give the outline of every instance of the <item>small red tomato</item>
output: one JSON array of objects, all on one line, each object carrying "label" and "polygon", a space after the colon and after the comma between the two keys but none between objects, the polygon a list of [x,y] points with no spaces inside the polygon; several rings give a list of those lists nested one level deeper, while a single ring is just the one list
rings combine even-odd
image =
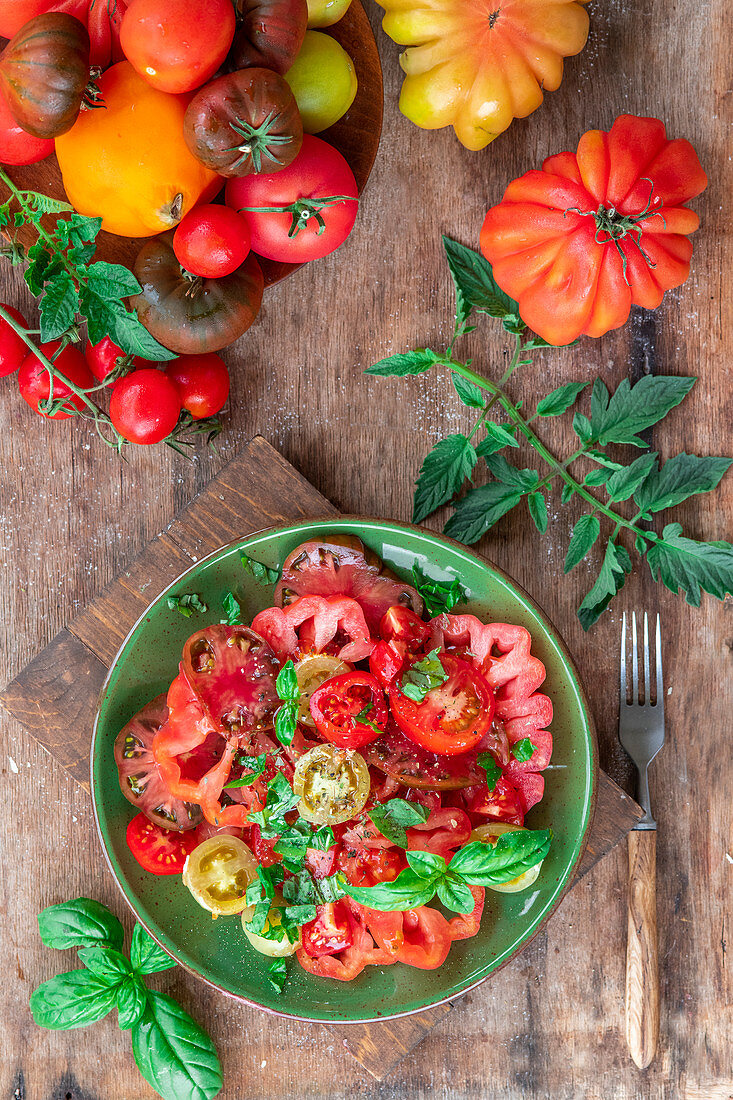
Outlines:
[{"label": "small red tomato", "polygon": [[120,360],[124,360],[130,367],[141,367],[145,361],[138,357],[129,355],[113,342],[110,337],[106,336],[101,341],[94,345],[88,343],[85,350],[85,358],[94,377],[102,383],[117,367]]},{"label": "small red tomato", "polygon": [[[0,377],[8,376],[18,370],[21,364],[28,354],[28,346],[4,318],[0,318]],[[5,310],[9,315],[25,329],[29,328],[28,323],[18,310],[8,304],[0,303],[1,308]]]},{"label": "small red tomato", "polygon": [[[30,354],[22,361],[18,375],[18,383],[21,396],[33,410],[48,419],[60,420],[69,418],[74,414],[73,409],[82,410],[85,406],[80,397],[74,395],[57,411],[50,415],[39,408],[39,403],[50,396],[50,381],[48,372],[36,355]],[[76,345],[70,343],[53,359],[54,354],[60,345],[59,340],[40,345],[40,350],[72,383],[81,388],[90,388],[94,381],[82,353]],[[54,379],[53,399],[68,396],[74,392],[60,380]]]},{"label": "small red tomato", "polygon": [[123,437],[131,442],[144,445],[156,443],[165,439],[175,428],[181,409],[181,404],[176,387],[164,373],[154,368],[144,368],[124,377],[114,384],[110,404],[110,417],[114,426]]},{"label": "small red tomato", "polygon": [[250,232],[246,219],[229,207],[212,204],[196,207],[186,214],[176,229],[173,239],[173,247],[176,257],[183,268],[192,274],[207,278],[219,278],[232,273],[244,262],[250,250]]},{"label": "small red tomato", "polygon": [[214,73],[225,59],[233,40],[235,28],[235,7],[230,0],[210,0],[192,4],[190,0],[131,0],[126,9],[120,29],[120,44],[125,55],[140,75],[152,86],[168,93],[184,93],[203,85]]},{"label": "small red tomato", "polygon": [[214,415],[221,410],[227,399],[230,387],[229,371],[221,358],[215,352],[205,354],[180,356],[166,366],[165,372],[175,385],[183,408],[189,412],[195,420]]},{"label": "small red tomato", "polygon": [[23,130],[16,121],[11,112],[4,94],[0,91],[0,164],[7,165],[29,165],[44,159],[54,151],[54,140],[35,137]]}]

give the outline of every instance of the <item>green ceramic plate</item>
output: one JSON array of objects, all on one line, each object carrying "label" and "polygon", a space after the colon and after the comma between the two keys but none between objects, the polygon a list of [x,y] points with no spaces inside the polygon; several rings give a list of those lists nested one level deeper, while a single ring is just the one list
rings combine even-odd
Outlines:
[{"label": "green ceramic plate", "polygon": [[[360,1022],[415,1012],[469,990],[510,959],[537,931],[558,903],[580,857],[592,816],[598,753],[591,715],[575,668],[557,632],[523,590],[499,570],[461,545],[421,529],[356,516],[297,524],[256,534],[223,548],[198,563],[174,583],[167,592],[198,592],[211,609],[188,620],[167,607],[165,592],[148,608],[121,647],[104,685],[94,728],[91,759],[93,801],[101,840],[108,863],[129,905],[151,934],[183,966],[222,991],[265,1010],[301,1019],[337,1022]],[[128,853],[124,831],[134,812],[119,790],[112,746],[119,728],[145,703],[167,688],[175,675],[184,641],[196,628],[221,618],[223,593],[234,590],[250,618],[271,602],[272,588],[247,575],[240,565],[240,550],[275,568],[298,543],[333,530],[355,533],[405,579],[416,561],[435,579],[459,576],[471,596],[466,608],[485,620],[523,624],[533,635],[533,650],[547,667],[544,690],[552,697],[554,748],[544,799],[527,817],[530,828],[552,827],[555,837],[537,884],[524,894],[504,895],[489,892],[479,935],[453,945],[446,964],[432,972],[403,966],[369,967],[351,984],[314,978],[293,962],[284,992],[278,996],[268,982],[263,959],[249,946],[237,918],[209,919],[176,876],[158,877],[145,873]]]}]

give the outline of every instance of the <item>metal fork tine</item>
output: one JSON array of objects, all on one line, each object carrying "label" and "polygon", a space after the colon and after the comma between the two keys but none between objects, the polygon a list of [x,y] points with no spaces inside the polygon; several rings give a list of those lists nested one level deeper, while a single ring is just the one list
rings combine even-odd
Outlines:
[{"label": "metal fork tine", "polygon": [[655,647],[656,679],[656,703],[663,708],[664,704],[663,683],[662,656],[660,619],[659,614],[657,614],[656,625]]},{"label": "metal fork tine", "polygon": [[646,612],[644,614],[644,678],[643,693],[645,705],[649,706],[651,702],[650,660],[649,643],[648,616]]},{"label": "metal fork tine", "polygon": [[626,613],[624,610],[622,621],[621,653],[620,664],[620,697],[622,706],[627,703],[626,659],[627,620]]},{"label": "metal fork tine", "polygon": [[632,705],[638,705],[638,659],[637,632],[635,612],[632,612]]}]

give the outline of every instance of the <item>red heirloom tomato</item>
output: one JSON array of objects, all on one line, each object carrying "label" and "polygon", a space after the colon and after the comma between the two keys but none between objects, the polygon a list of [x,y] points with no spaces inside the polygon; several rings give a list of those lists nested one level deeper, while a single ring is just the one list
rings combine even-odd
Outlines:
[{"label": "red heirloom tomato", "polygon": [[192,5],[189,0],[132,0],[122,20],[120,39],[124,54],[140,75],[154,87],[169,93],[182,93],[190,91],[205,83],[219,67],[226,56],[234,36],[235,16],[231,0],[208,0],[203,4]]},{"label": "red heirloom tomato", "polygon": [[394,683],[390,688],[389,696],[392,713],[401,730],[414,742],[429,751],[447,755],[463,753],[475,746],[491,726],[495,705],[493,693],[483,677],[468,662],[442,653],[439,658],[447,677],[444,683],[428,692],[422,702],[418,703],[404,694],[399,684]]},{"label": "red heirloom tomato", "polygon": [[303,43],[307,26],[308,14],[307,0],[236,0],[238,23],[227,64],[229,71],[245,69],[255,66],[270,69],[282,75],[291,67]]},{"label": "red heirloom tomato", "polygon": [[46,12],[63,11],[77,18],[88,30],[91,42],[90,64],[104,68],[108,67],[111,61],[122,60],[122,53],[119,43],[119,33],[121,21],[126,9],[125,0],[106,0],[101,3],[97,0],[0,0],[0,37],[12,38],[31,18]]},{"label": "red heirloom tomato", "polygon": [[54,150],[54,143],[52,139],[37,138],[26,132],[16,121],[10,110],[7,100],[4,94],[0,91],[0,164],[9,165],[29,165],[37,162],[49,156]]},{"label": "red heirloom tomato", "polygon": [[393,726],[385,736],[371,744],[365,755],[369,765],[377,768],[397,782],[409,788],[428,791],[457,790],[486,782],[486,772],[478,765],[475,752],[449,756],[426,751]]},{"label": "red heirloom tomato", "polygon": [[311,695],[309,705],[319,733],[332,744],[340,748],[355,749],[364,746],[382,734],[387,720],[387,708],[382,689],[376,679],[368,673],[356,671],[336,676],[328,680]]},{"label": "red heirloom tomato", "polygon": [[[84,408],[84,404],[80,397],[74,395],[57,411],[50,415],[39,408],[39,402],[48,398],[50,394],[49,374],[39,359],[31,353],[23,361],[18,372],[18,382],[21,395],[33,410],[46,418],[55,420],[66,419],[74,415],[73,409],[80,410]],[[93,384],[93,379],[83,355],[75,344],[68,345],[53,359],[54,354],[60,344],[60,340],[40,345],[41,352],[73,383],[81,388],[90,388]],[[65,397],[73,393],[67,385],[54,378],[53,399]]]},{"label": "red heirloom tomato", "polygon": [[337,150],[320,139],[306,134],[299,154],[289,166],[272,174],[250,175],[229,180],[226,190],[226,204],[244,213],[250,227],[252,248],[261,256],[277,261],[300,263],[326,256],[342,244],[351,231],[357,214],[358,192],[353,174],[345,159]]},{"label": "red heirloom tomato", "polygon": [[136,371],[115,383],[112,392],[109,413],[113,424],[123,437],[131,442],[139,444],[152,444],[162,441],[173,431],[181,410],[181,404],[175,384],[162,372],[154,368],[146,368]]},{"label": "red heirloom tomato", "polygon": [[409,608],[404,606],[394,606],[387,611],[381,621],[379,631],[382,638],[387,641],[397,641],[405,644],[406,648],[412,653],[418,652],[423,648],[430,635],[430,626],[426,623],[413,611]]},{"label": "red heirloom tomato", "polygon": [[336,953],[352,945],[353,941],[352,926],[347,905],[342,901],[317,905],[317,918],[302,926],[302,948],[310,956],[315,958]]},{"label": "red heirloom tomato", "polygon": [[652,310],[660,304],[665,291],[681,285],[688,277],[693,246],[687,236],[698,228],[699,216],[682,204],[704,191],[708,180],[690,143],[682,139],[668,140],[662,121],[626,115],[617,118],[609,132],[594,130],[582,136],[576,153],[564,152],[546,159],[541,171],[531,171],[510,183],[500,204],[488,210],[481,233],[481,248],[500,287],[517,301],[523,322],[554,346],[568,344],[582,334],[598,337],[626,322],[632,303]]},{"label": "red heirloom tomato", "polygon": [[198,838],[194,832],[176,832],[163,828],[149,820],[144,814],[140,813],[129,823],[126,833],[127,844],[133,856],[144,870],[157,875],[181,874],[187,856],[198,846]]},{"label": "red heirloom tomato", "polygon": [[128,355],[107,336],[94,345],[88,342],[85,351],[85,358],[94,377],[100,382],[105,380],[122,362],[131,368],[141,366],[145,361],[136,356]]},{"label": "red heirloom tomato", "polygon": [[[8,376],[16,371],[27,356],[29,350],[27,345],[4,318],[0,318],[0,377]],[[29,324],[17,309],[3,302],[1,307],[17,322],[26,330]]]},{"label": "red heirloom tomato", "polygon": [[195,207],[184,217],[175,230],[173,237],[173,250],[180,265],[193,275],[209,278],[217,278],[230,274],[244,262],[250,250],[250,233],[246,219],[226,206],[209,204]]},{"label": "red heirloom tomato", "polygon": [[196,419],[212,416],[219,412],[229,396],[230,382],[228,369],[220,357],[214,352],[208,354],[181,356],[167,365],[164,371],[176,386],[183,408]]}]

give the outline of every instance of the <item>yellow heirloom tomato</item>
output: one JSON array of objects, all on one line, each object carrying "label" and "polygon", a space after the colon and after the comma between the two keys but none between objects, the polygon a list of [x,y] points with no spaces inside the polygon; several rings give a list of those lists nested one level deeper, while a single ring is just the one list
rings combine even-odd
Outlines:
[{"label": "yellow heirloom tomato", "polygon": [[508,127],[513,119],[530,115],[543,101],[543,90],[557,90],[563,77],[563,58],[579,53],[587,41],[589,22],[584,0],[378,0],[385,11],[383,29],[396,43],[410,47],[399,58],[406,75],[400,98],[400,109],[412,122],[428,130],[452,125],[461,143],[472,151],[482,149]]}]

